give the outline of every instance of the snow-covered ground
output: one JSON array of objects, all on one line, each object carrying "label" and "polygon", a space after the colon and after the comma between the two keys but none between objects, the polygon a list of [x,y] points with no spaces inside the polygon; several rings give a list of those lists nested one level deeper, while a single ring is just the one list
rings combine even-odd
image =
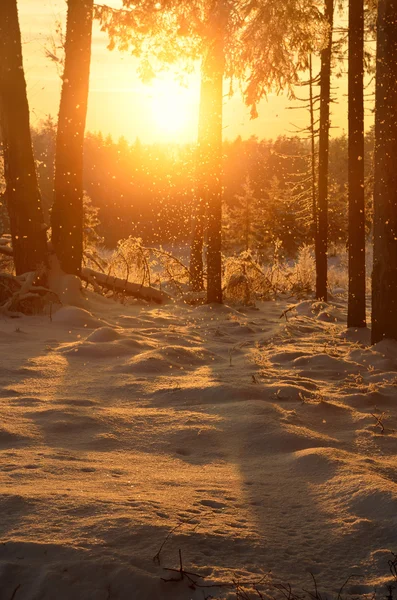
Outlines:
[{"label": "snow-covered ground", "polygon": [[[167,306],[124,306],[90,295],[83,308],[63,307],[53,315],[0,321],[1,380],[0,463],[0,599],[11,600],[178,600],[243,597],[237,587],[201,587],[267,578],[261,588],[264,597],[280,595],[272,585],[289,582],[300,596],[301,588],[313,590],[312,572],[321,591],[336,597],[342,584],[352,575],[342,594],[386,596],[385,585],[391,578],[388,563],[397,547],[397,344],[385,341],[370,349],[367,332],[345,332],[343,303],[332,307],[304,302],[280,320],[286,302],[266,302],[254,308]],[[179,567],[179,549],[185,569],[205,576],[193,590],[189,580],[165,583],[161,578],[178,577],[163,567]],[[161,548],[158,561],[152,560]]]}]

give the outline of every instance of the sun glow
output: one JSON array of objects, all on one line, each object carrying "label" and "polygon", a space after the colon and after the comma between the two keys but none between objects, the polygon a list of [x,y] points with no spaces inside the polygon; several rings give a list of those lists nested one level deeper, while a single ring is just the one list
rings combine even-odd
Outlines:
[{"label": "sun glow", "polygon": [[197,124],[198,99],[196,86],[192,84],[188,86],[183,86],[173,79],[171,75],[160,79],[156,79],[150,87],[149,98],[150,121],[153,132],[163,139],[179,141],[196,135]]}]

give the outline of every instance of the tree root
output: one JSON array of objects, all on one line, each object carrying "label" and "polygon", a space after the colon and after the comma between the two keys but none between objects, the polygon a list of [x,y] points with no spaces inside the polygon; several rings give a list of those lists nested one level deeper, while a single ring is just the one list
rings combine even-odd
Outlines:
[{"label": "tree root", "polygon": [[[87,283],[93,286],[95,291],[102,294],[104,289],[151,302],[162,304],[171,300],[170,296],[164,292],[152,287],[126,281],[120,278],[96,271],[86,267],[81,270],[80,278]],[[0,310],[3,314],[21,301],[43,296],[45,293],[53,294],[58,302],[60,301],[55,294],[48,289],[37,286],[33,288],[33,281],[36,277],[36,274],[25,274],[17,277],[4,273],[0,275],[0,288],[6,289],[5,295],[0,293]],[[0,238],[0,253],[13,258],[13,251],[8,238]],[[23,294],[19,288],[28,276],[30,284],[25,286]],[[14,299],[10,297],[13,293],[17,293]],[[10,280],[14,281],[14,285],[9,283]],[[34,295],[26,296],[27,293]],[[11,288],[11,292],[6,291]]]},{"label": "tree root", "polygon": [[42,312],[46,304],[51,303],[60,303],[56,294],[50,290],[40,285],[34,285],[38,275],[34,272],[30,272],[19,276],[3,273],[0,274],[0,313],[7,316],[13,317],[17,317],[23,314],[36,314]]}]

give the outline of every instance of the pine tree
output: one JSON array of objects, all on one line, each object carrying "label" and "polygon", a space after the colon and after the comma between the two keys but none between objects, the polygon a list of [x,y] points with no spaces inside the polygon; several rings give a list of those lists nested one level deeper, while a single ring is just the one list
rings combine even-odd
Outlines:
[{"label": "pine tree", "polygon": [[210,14],[208,26],[212,31],[212,36],[207,35],[208,40],[202,61],[198,136],[196,173],[197,179],[195,205],[193,209],[193,224],[189,267],[192,287],[193,291],[200,291],[204,289],[203,249],[205,225],[208,229],[208,245],[207,260],[209,264],[207,290],[209,285],[218,287],[218,291],[213,290],[213,294],[221,299],[221,277],[216,276],[216,271],[222,269],[219,264],[221,243],[217,235],[217,220],[221,221],[221,208],[220,204],[222,200],[221,183],[222,159],[222,115],[224,62],[222,38],[224,33],[215,24],[210,22],[215,16]]},{"label": "pine tree", "polygon": [[349,136],[348,141],[349,157],[348,161],[349,175],[349,242],[348,246],[349,258],[349,280],[348,313],[347,323],[348,327],[366,327],[365,278],[365,210],[364,183],[364,0],[349,0],[349,30],[348,34],[349,44],[348,75],[348,118]]},{"label": "pine tree", "polygon": [[224,40],[228,15],[224,0],[220,0],[214,5],[214,9],[209,18],[209,31],[206,54],[204,62],[202,75],[204,79],[202,100],[203,104],[202,108],[203,114],[201,135],[199,141],[200,158],[203,160],[205,169],[204,184],[207,196],[206,201],[208,230],[207,251],[207,303],[222,303],[222,174],[222,127],[223,105],[223,81],[225,66],[225,44]]},{"label": "pine tree", "polygon": [[375,114],[375,161],[374,184],[374,251],[372,281],[372,344],[386,338],[397,340],[397,172],[395,161],[397,154],[397,0],[378,0],[376,79]]},{"label": "pine tree", "polygon": [[265,221],[265,204],[267,204],[263,197],[257,197],[249,175],[247,175],[242,185],[242,192],[233,196],[231,203],[227,203],[224,212],[224,227],[223,244],[227,250],[252,252],[262,249],[265,236],[265,229],[268,224]]},{"label": "pine tree", "polygon": [[316,298],[327,301],[327,261],[328,239],[328,172],[329,150],[330,108],[330,93],[333,21],[334,4],[333,0],[325,0],[325,19],[328,25],[328,29],[327,44],[321,52],[320,91],[320,112],[319,135],[319,155],[318,178],[318,195],[316,261]]},{"label": "pine tree", "polygon": [[43,217],[40,195],[33,154],[29,120],[29,111],[23,67],[21,39],[16,0],[0,1],[0,124],[3,140],[6,190],[5,195],[10,224],[16,273],[20,274],[31,271],[36,271],[47,264],[47,250],[46,229]]},{"label": "pine tree", "polygon": [[63,270],[67,273],[80,274],[83,251],[83,149],[88,97],[93,13],[93,0],[68,0],[67,28],[65,42],[65,61],[56,146],[54,193],[54,202],[52,210],[52,239],[55,251]]}]

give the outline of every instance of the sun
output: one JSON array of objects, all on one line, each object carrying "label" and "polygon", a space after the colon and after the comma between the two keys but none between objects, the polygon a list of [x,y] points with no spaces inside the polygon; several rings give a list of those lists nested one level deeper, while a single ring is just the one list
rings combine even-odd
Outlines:
[{"label": "sun", "polygon": [[157,128],[169,134],[178,134],[186,127],[188,120],[188,112],[186,106],[180,97],[171,97],[167,94],[164,94],[159,97],[152,99],[152,108],[151,106],[153,120]]},{"label": "sun", "polygon": [[181,138],[185,138],[192,133],[192,129],[197,120],[197,103],[192,86],[182,86],[169,75],[160,79],[156,79],[151,86],[149,100],[151,125],[153,129],[153,134],[157,134],[163,139],[180,141]]}]

